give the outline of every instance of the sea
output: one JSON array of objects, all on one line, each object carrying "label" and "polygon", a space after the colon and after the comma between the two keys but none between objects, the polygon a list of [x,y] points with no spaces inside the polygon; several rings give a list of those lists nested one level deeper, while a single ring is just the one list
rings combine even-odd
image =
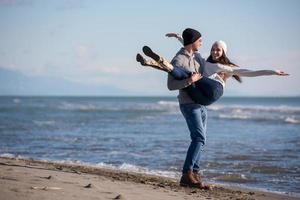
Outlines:
[{"label": "sea", "polygon": [[[6,157],[23,158],[64,163],[70,163],[156,175],[175,178],[179,179],[182,167],[190,140],[189,132],[184,119],[180,111],[176,97],[47,97],[1,96],[0,101],[0,157]],[[223,97],[218,101],[208,107],[207,142],[202,153],[201,166],[201,172],[206,182],[217,184],[242,187],[287,194],[294,196],[300,196],[300,97],[284,98],[274,97],[270,98],[242,97]]]}]

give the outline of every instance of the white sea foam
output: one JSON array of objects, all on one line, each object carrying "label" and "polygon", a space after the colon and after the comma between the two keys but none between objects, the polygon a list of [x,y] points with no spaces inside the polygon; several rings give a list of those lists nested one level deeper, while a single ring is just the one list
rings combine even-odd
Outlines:
[{"label": "white sea foam", "polygon": [[210,110],[217,111],[225,108],[225,106],[219,105],[213,105],[215,104],[211,105],[207,107],[209,111]]},{"label": "white sea foam", "polygon": [[285,120],[285,122],[293,124],[300,124],[300,120],[298,119],[293,118],[295,117],[287,117]]},{"label": "white sea foam", "polygon": [[219,118],[228,119],[249,119],[250,117],[251,116],[243,115],[236,115],[238,114],[231,115],[221,114],[220,113]]},{"label": "white sea foam", "polygon": [[79,111],[117,111],[115,112],[122,111],[164,111],[171,112],[169,111],[178,112],[178,103],[174,101],[158,101],[160,102],[149,103],[145,103],[125,104],[108,104],[107,106],[103,104],[98,104],[86,103],[88,104],[78,103],[62,102],[62,103],[58,105],[58,108],[62,110]]},{"label": "white sea foam", "polygon": [[140,173],[152,175],[156,175],[166,177],[174,178],[178,178],[180,174],[181,173],[171,171],[153,170],[151,170],[147,168],[130,164],[126,163],[124,163],[117,167],[118,169],[131,172]]},{"label": "white sea foam", "polygon": [[252,105],[228,105],[218,104],[220,105],[216,105],[208,106],[208,110],[221,111],[227,110],[226,111],[230,110],[240,111],[259,112],[270,112],[289,113],[300,113],[300,107],[296,106],[287,106],[283,105],[279,106],[270,106]]},{"label": "white sea foam", "polygon": [[[119,165],[115,165],[101,162],[96,164],[88,162],[84,162],[79,160],[53,160],[41,159],[41,161],[48,162],[52,162],[62,164],[76,165],[83,166],[94,167],[117,170],[128,172],[131,172],[144,174],[153,175],[171,178],[177,178],[181,175],[179,174],[181,173],[173,171],[155,170],[151,170],[145,167],[138,166],[133,164],[123,163]],[[16,155],[8,153],[2,153],[4,154],[0,154],[0,157],[13,158],[25,159],[29,159],[28,157]]]},{"label": "white sea foam", "polygon": [[178,106],[178,102],[176,101],[159,101],[158,104],[163,105],[172,106],[176,106],[177,107]]},{"label": "white sea foam", "polygon": [[22,101],[20,99],[16,98],[12,100],[14,101],[13,102],[16,104],[20,103]]},{"label": "white sea foam", "polygon": [[51,136],[47,138],[49,141],[57,141],[61,142],[72,143],[70,144],[78,142],[80,139],[78,137],[68,136]]},{"label": "white sea foam", "polygon": [[62,102],[58,107],[59,109],[66,110],[81,110],[86,111],[98,109],[93,105],[91,104],[82,104],[76,103]]},{"label": "white sea foam", "polygon": [[[244,110],[259,112],[263,111],[266,112],[276,112],[289,113],[300,112],[300,107],[298,106],[290,106],[284,105],[274,106],[254,105],[243,105],[239,104],[233,105],[217,104],[213,104],[209,106],[207,106],[208,110],[218,111],[221,110],[235,110],[246,111]],[[176,101],[166,101],[160,100],[162,101],[158,101],[158,105],[178,107],[178,102]]]},{"label": "white sea foam", "polygon": [[2,153],[4,154],[0,154],[0,157],[11,158],[15,158],[16,156],[14,154],[8,153]]},{"label": "white sea foam", "polygon": [[88,162],[76,161],[67,160],[64,160],[60,161],[56,161],[54,162],[65,164],[74,164],[84,166],[97,167],[101,168],[117,170],[129,172],[139,173],[144,174],[153,175],[171,178],[177,178],[181,175],[179,174],[181,173],[173,171],[155,170],[151,170],[145,167],[138,166],[136,165],[125,163],[123,163],[119,165],[114,165],[101,162],[100,163],[94,164]]},{"label": "white sea foam", "polygon": [[222,172],[224,173],[219,173],[221,174],[217,176],[212,178],[212,180],[220,181],[225,182],[242,183],[252,182],[256,180],[255,179],[248,177],[244,174],[240,173],[241,174],[228,172]]},{"label": "white sea foam", "polygon": [[217,115],[218,118],[223,119],[229,119],[244,120],[263,121],[270,121],[282,123],[299,124],[300,124],[300,120],[292,116],[286,116],[266,115],[263,116],[263,115],[247,113],[242,113],[243,112],[239,113],[221,114]]},{"label": "white sea foam", "polygon": [[54,121],[45,121],[33,120],[33,123],[39,126],[50,125],[52,125],[56,122]]},{"label": "white sea foam", "polygon": [[[156,102],[150,103],[143,103],[129,104],[115,105],[109,104],[106,106],[102,104],[84,103],[77,103],[63,102],[57,106],[58,108],[64,110],[69,110],[74,111],[72,110],[87,111],[150,111],[167,112],[173,114],[178,114],[179,110],[178,101],[171,101],[161,100]],[[232,105],[218,104],[214,104],[208,107],[207,106],[208,110],[219,112],[227,112],[243,113],[247,112],[252,113],[262,113],[260,112],[268,113],[289,114],[293,114],[297,115],[300,114],[300,106],[289,106],[285,105],[275,106],[251,105],[238,105],[240,104]]]},{"label": "white sea foam", "polygon": [[0,157],[9,158],[26,159],[28,159],[28,157],[19,155],[17,155],[9,153],[2,153],[1,155],[0,153]]},{"label": "white sea foam", "polygon": [[131,164],[125,163],[123,163],[119,165],[114,165],[106,163],[101,162],[96,164],[91,163],[87,162],[77,161],[65,160],[62,160],[58,161],[53,161],[55,162],[65,164],[74,164],[84,166],[96,167],[108,169],[119,170],[129,172],[140,173],[144,174],[155,175],[165,177],[173,178],[177,178],[181,175],[180,174],[179,172],[170,171],[156,170],[151,170],[145,167],[143,167]]}]

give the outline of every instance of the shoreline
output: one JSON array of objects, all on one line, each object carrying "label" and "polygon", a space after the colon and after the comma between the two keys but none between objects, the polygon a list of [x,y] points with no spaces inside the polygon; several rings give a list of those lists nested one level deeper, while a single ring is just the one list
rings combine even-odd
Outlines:
[{"label": "shoreline", "polygon": [[257,190],[241,188],[233,186],[215,185],[214,189],[210,191],[206,191],[193,188],[184,188],[179,186],[178,180],[159,176],[145,174],[112,169],[88,166],[72,164],[65,164],[53,162],[14,158],[0,157],[0,192],[5,199],[52,199],[56,195],[61,199],[65,200],[77,198],[80,199],[113,199],[119,196],[119,199],[196,199],[255,199],[262,200],[273,199],[277,200],[281,199],[292,200],[300,198],[289,195]]}]

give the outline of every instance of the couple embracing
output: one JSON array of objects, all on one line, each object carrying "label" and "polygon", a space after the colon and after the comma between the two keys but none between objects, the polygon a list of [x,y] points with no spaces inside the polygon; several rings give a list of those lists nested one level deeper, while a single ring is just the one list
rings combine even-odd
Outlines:
[{"label": "couple embracing", "polygon": [[211,186],[203,183],[199,174],[200,168],[200,161],[206,141],[207,113],[206,106],[211,104],[218,100],[223,94],[226,80],[231,77],[242,83],[241,76],[249,77],[273,75],[285,76],[289,74],[279,70],[255,70],[243,69],[231,62],[227,55],[227,47],[226,43],[222,41],[218,41],[213,44],[211,49],[210,56],[205,60],[198,51],[202,43],[202,38],[200,32],[190,28],[186,28],[181,35],[173,33],[169,33],[165,36],[177,38],[183,45],[170,63],[166,59],[152,51],[151,47],[143,46],[143,52],[152,59],[145,59],[141,54],[137,54],[136,59],[141,65],[150,67],[164,71],[168,73],[168,81],[167,85],[169,90],[179,90],[178,98],[180,110],[186,121],[190,134],[191,142],[188,148],[182,171],[182,175],[180,181],[180,185],[186,187],[193,187],[203,189],[211,189]]}]

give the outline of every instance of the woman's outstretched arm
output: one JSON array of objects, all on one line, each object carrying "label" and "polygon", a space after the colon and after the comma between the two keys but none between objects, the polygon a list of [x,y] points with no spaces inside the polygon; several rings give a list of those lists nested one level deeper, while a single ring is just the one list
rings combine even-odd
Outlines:
[{"label": "woman's outstretched arm", "polygon": [[286,76],[290,75],[285,72],[280,70],[251,70],[245,69],[233,68],[233,72],[232,70],[231,75],[237,75],[247,77],[265,76],[272,75]]},{"label": "woman's outstretched arm", "polygon": [[224,72],[229,75],[237,75],[247,77],[266,76],[270,75],[274,75],[285,76],[290,75],[285,72],[281,70],[254,70],[244,69],[237,67],[231,67],[229,66],[216,63],[205,62],[205,71],[208,76],[212,75],[212,74],[220,72]]}]

